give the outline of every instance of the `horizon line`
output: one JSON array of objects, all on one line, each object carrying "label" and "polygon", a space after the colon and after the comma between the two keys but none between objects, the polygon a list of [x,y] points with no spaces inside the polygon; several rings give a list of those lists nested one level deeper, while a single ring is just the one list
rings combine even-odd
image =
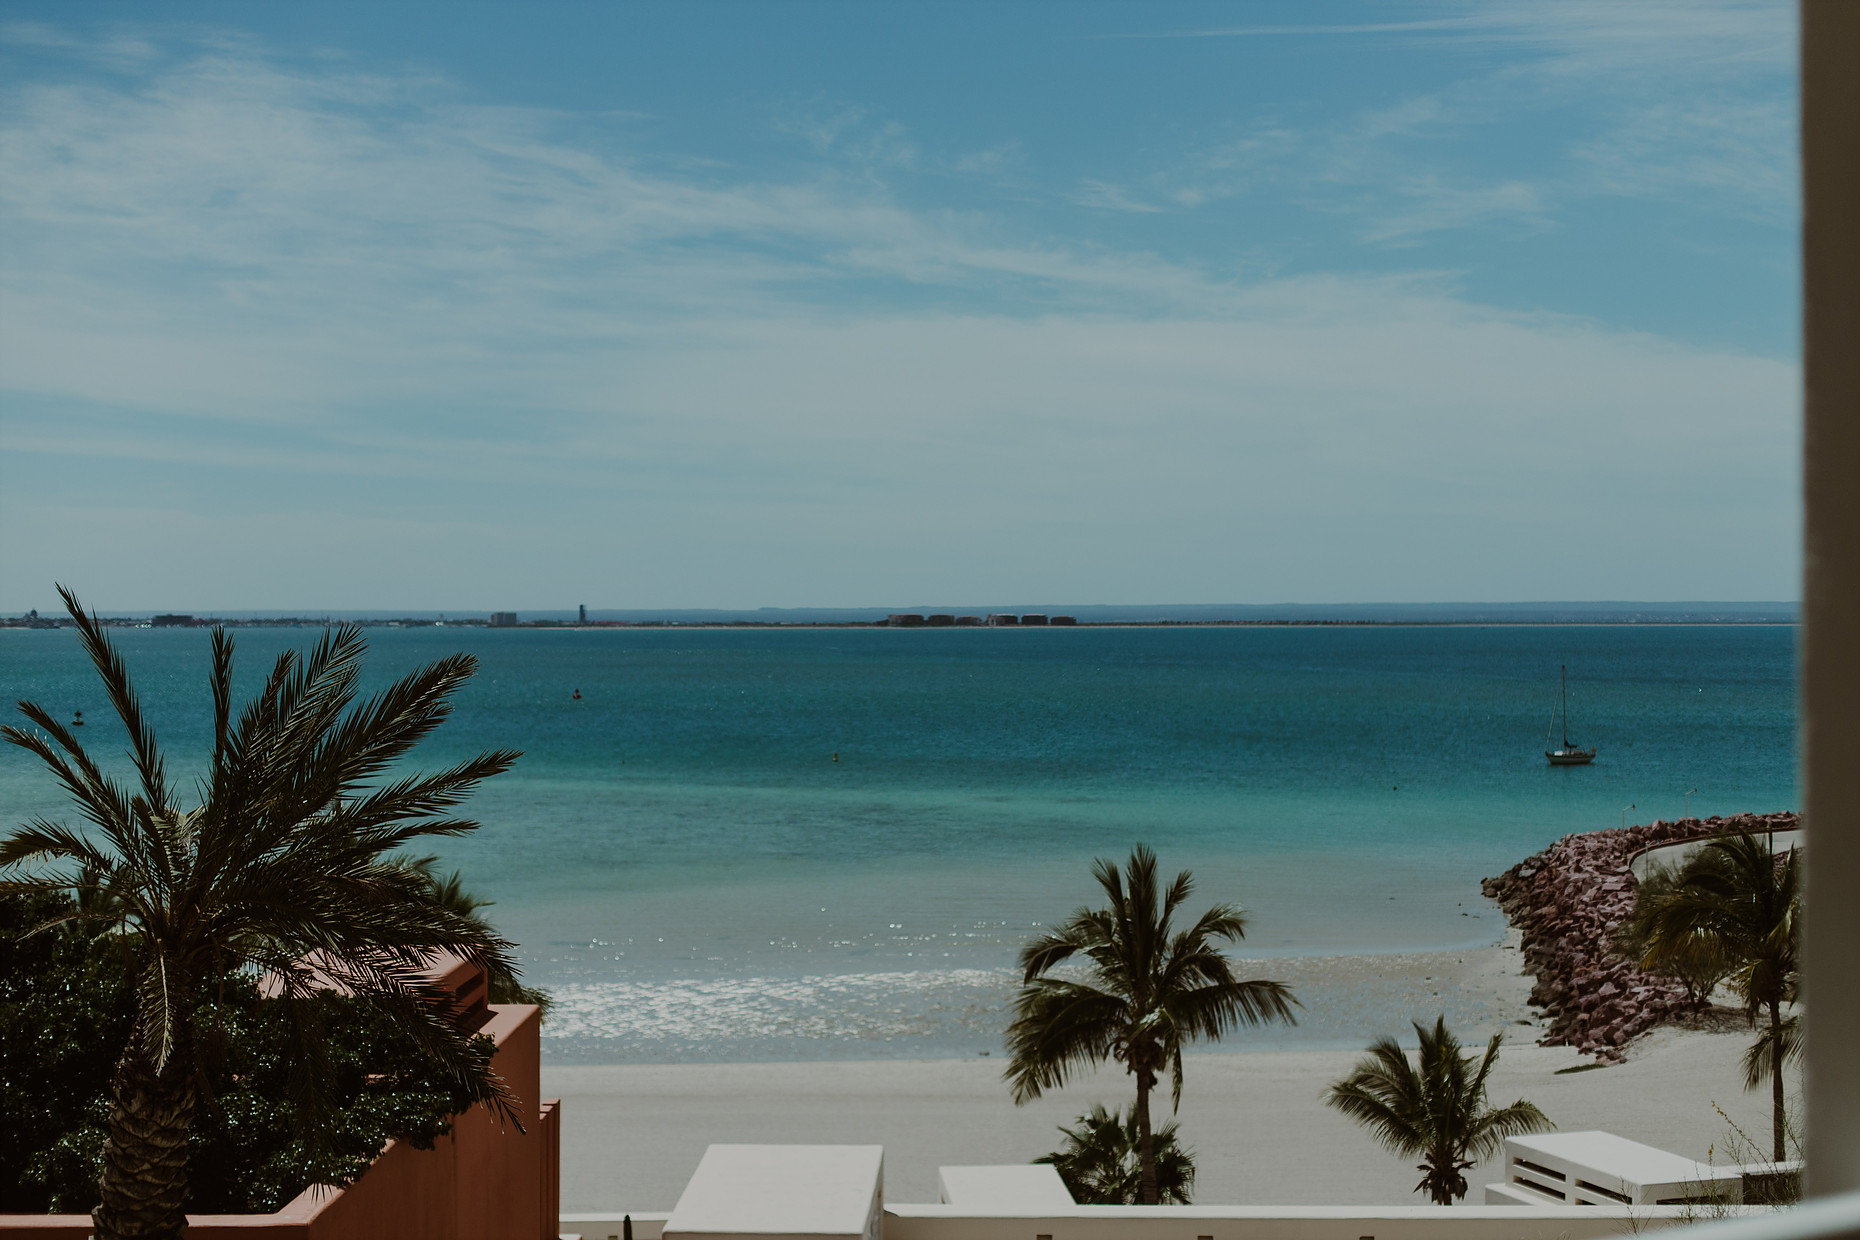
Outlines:
[{"label": "horizon line", "polygon": [[[1407,602],[1378,600],[1342,602],[1275,601],[1271,602],[1004,603],[955,605],[944,603],[878,604],[609,606],[580,604],[533,606],[321,606],[275,607],[233,606],[184,608],[138,605],[88,608],[100,617],[125,618],[162,615],[215,616],[264,618],[362,616],[376,617],[485,616],[502,613],[538,616],[610,615],[867,613],[878,615],[957,612],[967,614],[1010,613],[1072,614],[1080,612],[1363,611],[1580,609],[1682,611],[1703,609],[1800,610],[1800,599],[1558,599],[1490,600],[1451,599]],[[0,619],[22,619],[35,612],[45,619],[65,614],[56,604],[42,610],[34,607],[0,609]]]}]

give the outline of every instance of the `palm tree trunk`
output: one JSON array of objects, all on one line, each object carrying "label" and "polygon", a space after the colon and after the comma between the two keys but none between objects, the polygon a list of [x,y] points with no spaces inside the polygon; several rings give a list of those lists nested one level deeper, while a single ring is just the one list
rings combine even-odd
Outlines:
[{"label": "palm tree trunk", "polygon": [[1777,1000],[1771,999],[1768,1004],[1770,1023],[1770,1039],[1772,1066],[1772,1083],[1773,1161],[1780,1162],[1786,1158],[1785,1138],[1786,1125],[1780,1009]]},{"label": "palm tree trunk", "polygon": [[1431,1202],[1435,1205],[1450,1206],[1457,1202],[1452,1189],[1452,1160],[1450,1155],[1443,1155],[1435,1152],[1429,1154],[1429,1162],[1426,1166],[1427,1177],[1426,1181]]},{"label": "palm tree trunk", "polygon": [[1137,1072],[1137,1091],[1136,1114],[1139,1137],[1138,1153],[1141,1182],[1141,1204],[1150,1205],[1160,1204],[1160,1193],[1149,1105],[1149,1095],[1153,1082],[1148,1071]]},{"label": "palm tree trunk", "polygon": [[92,1214],[97,1240],[181,1240],[186,1227],[188,1137],[197,1100],[190,1055],[174,1054],[163,1072],[157,1073],[133,1043],[119,1062],[115,1075],[100,1185],[101,1202]]}]

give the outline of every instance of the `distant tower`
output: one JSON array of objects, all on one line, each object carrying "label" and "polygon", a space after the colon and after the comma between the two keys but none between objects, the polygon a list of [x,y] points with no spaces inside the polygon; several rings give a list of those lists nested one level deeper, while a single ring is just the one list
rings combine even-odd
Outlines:
[{"label": "distant tower", "polygon": [[585,604],[579,606],[578,624],[585,625],[587,622],[587,613]]}]

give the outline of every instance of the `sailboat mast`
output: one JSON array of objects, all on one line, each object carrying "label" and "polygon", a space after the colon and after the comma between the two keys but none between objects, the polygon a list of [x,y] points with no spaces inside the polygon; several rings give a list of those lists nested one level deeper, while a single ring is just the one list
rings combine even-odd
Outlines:
[{"label": "sailboat mast", "polygon": [[1563,743],[1563,749],[1568,751],[1569,745],[1567,730],[1567,682],[1566,665],[1561,665],[1562,697]]}]

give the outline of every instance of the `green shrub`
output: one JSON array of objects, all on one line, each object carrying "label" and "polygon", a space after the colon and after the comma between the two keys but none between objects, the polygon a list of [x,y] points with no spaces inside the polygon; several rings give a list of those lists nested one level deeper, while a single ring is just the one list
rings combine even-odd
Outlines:
[{"label": "green shrub", "polygon": [[[1066,1138],[1065,1148],[1032,1160],[1053,1165],[1074,1201],[1080,1204],[1115,1205],[1142,1203],[1142,1174],[1138,1158],[1139,1134],[1134,1108],[1129,1116],[1098,1103],[1077,1121],[1077,1128],[1059,1127]],[[1175,1122],[1166,1122],[1152,1131],[1160,1204],[1190,1204],[1195,1172],[1195,1153],[1179,1143]]]},{"label": "green shrub", "polygon": [[[462,1089],[384,1014],[364,1003],[328,994],[298,1005],[263,1001],[249,977],[228,977],[207,988],[214,997],[200,1006],[201,1059],[206,1080],[190,1138],[190,1213],[271,1213],[313,1183],[348,1184],[358,1177],[390,1137],[429,1149],[471,1102]],[[111,1075],[128,1035],[135,1006],[114,941],[74,923],[36,933],[26,932],[72,907],[65,896],[0,897],[0,1107],[0,1212],[89,1213],[94,1206],[107,1126]],[[286,1023],[293,1018],[317,1023],[335,1083],[333,1109],[311,1114],[295,1094]],[[479,1038],[478,1049],[489,1057],[490,1039]]]}]

